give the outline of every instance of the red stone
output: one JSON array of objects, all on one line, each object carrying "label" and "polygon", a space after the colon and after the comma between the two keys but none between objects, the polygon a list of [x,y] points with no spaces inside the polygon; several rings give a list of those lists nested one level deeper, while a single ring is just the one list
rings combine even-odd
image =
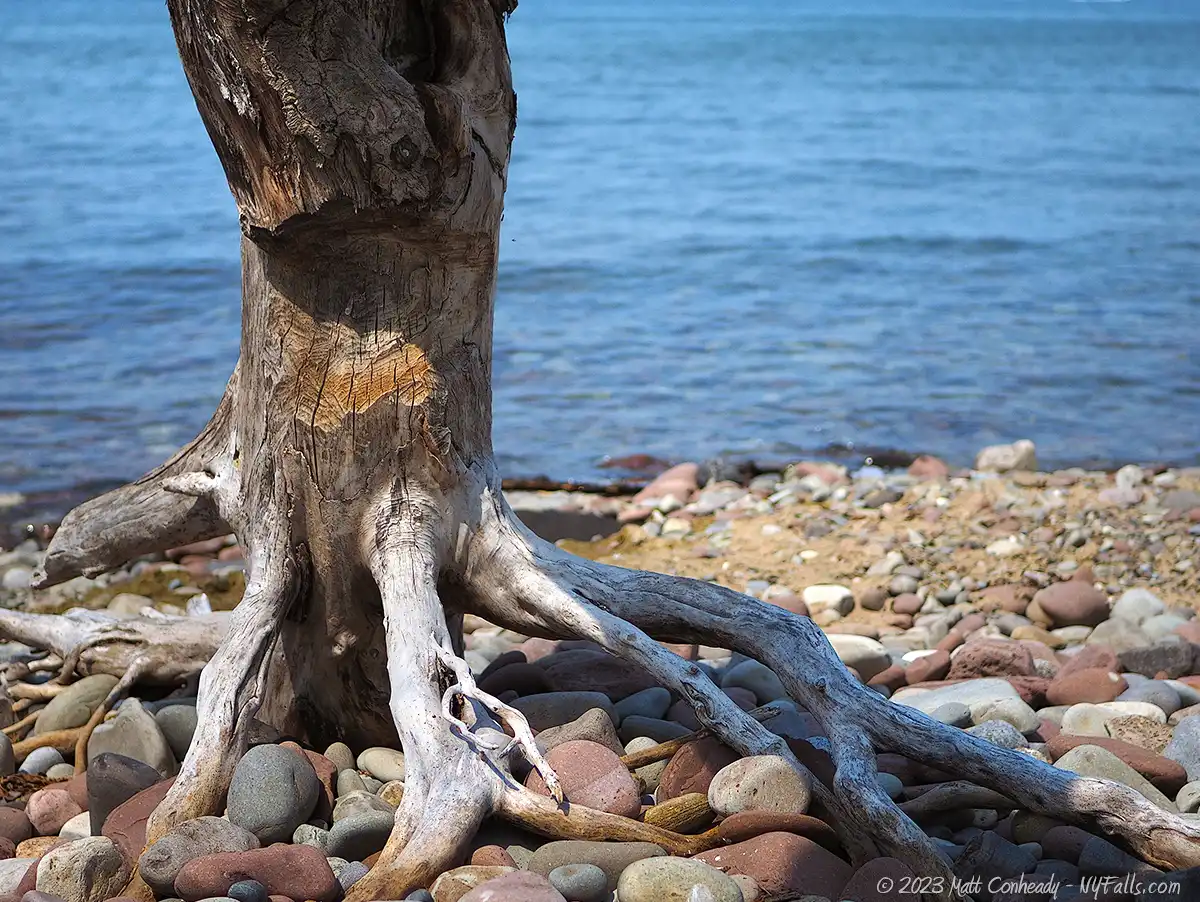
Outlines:
[{"label": "red stone", "polygon": [[954,630],[952,630],[936,644],[935,649],[938,651],[943,651],[948,654],[964,644],[965,640],[963,634]]},{"label": "red stone", "polygon": [[473,852],[470,858],[469,864],[475,866],[496,866],[517,868],[516,862],[506,849],[497,845],[486,845],[480,847]]},{"label": "red stone", "polygon": [[809,610],[802,598],[792,593],[774,594],[769,596],[764,599],[765,602],[781,608],[799,616],[809,617]]},{"label": "red stone", "polygon": [[174,548],[169,549],[164,553],[169,560],[178,560],[189,555],[215,555],[226,545],[224,536],[211,539],[198,541]]},{"label": "red stone", "polygon": [[1124,678],[1106,669],[1094,668],[1069,672],[1065,676],[1061,673],[1051,681],[1046,691],[1046,697],[1051,705],[1070,705],[1084,703],[1098,704],[1112,701],[1127,689],[1127,684]]},{"label": "red stone", "polygon": [[189,902],[226,895],[232,883],[249,879],[257,880],[265,886],[269,894],[316,902],[337,902],[342,896],[342,889],[321,850],[308,845],[287,845],[282,843],[244,852],[224,853],[202,856],[187,863],[175,879],[175,890],[179,897]]},{"label": "red stone", "polygon": [[940,480],[949,476],[950,471],[948,465],[940,459],[931,455],[919,455],[910,465],[908,469],[908,475],[919,479],[932,480]]},{"label": "red stone", "polygon": [[685,660],[692,661],[699,660],[699,646],[694,644],[687,644],[659,642],[659,644],[664,648]]},{"label": "red stone", "polygon": [[655,500],[671,495],[684,504],[688,503],[692,495],[699,488],[700,464],[688,462],[673,466],[655,478],[631,500],[636,504]]},{"label": "red stone", "polygon": [[490,879],[472,889],[459,899],[459,902],[566,902],[565,898],[556,890],[546,877],[527,871],[519,871]]},{"label": "red stone", "polygon": [[39,834],[45,836],[58,834],[64,824],[73,817],[83,812],[81,807],[75,803],[70,794],[56,787],[52,786],[34,792],[29,798],[26,809],[26,815]]},{"label": "red stone", "polygon": [[532,637],[521,643],[516,650],[524,654],[529,663],[540,660],[553,654],[558,650],[560,643],[554,640],[550,640],[538,637]]},{"label": "red stone", "polygon": [[982,610],[988,612],[995,612],[999,611],[1024,615],[1027,609],[1033,594],[1030,588],[1016,584],[1006,584],[987,587],[979,592],[976,604]]},{"label": "red stone", "polygon": [[952,657],[948,679],[972,679],[990,677],[1030,676],[1036,674],[1033,657],[1028,650],[1016,642],[995,640],[981,640],[969,642]]},{"label": "red stone", "polygon": [[1083,736],[1061,733],[1046,742],[1046,751],[1055,761],[1075,747],[1083,745],[1094,745],[1108,750],[1151,782],[1172,800],[1187,781],[1187,774],[1184,768],[1177,762],[1121,740],[1104,737]]},{"label": "red stone", "polygon": [[766,833],[753,839],[705,852],[693,857],[722,871],[751,877],[768,896],[802,892],[840,900],[841,891],[852,875],[853,869],[843,860],[812,840],[786,832]]},{"label": "red stone", "polygon": [[955,629],[965,637],[986,625],[987,619],[982,613],[973,613],[965,616],[956,624]]},{"label": "red stone", "polygon": [[1047,705],[1047,699],[1046,694],[1052,681],[1046,677],[1034,676],[1017,676],[1005,678],[1008,683],[1017,691],[1022,700],[1032,707],[1038,709]]},{"label": "red stone", "polygon": [[136,794],[113,810],[105,821],[101,833],[114,841],[127,861],[132,865],[139,858],[145,847],[147,821],[157,806],[163,799],[174,782],[175,777],[156,784]]},{"label": "red stone", "polygon": [[912,593],[906,593],[895,597],[892,602],[892,611],[898,614],[913,616],[919,612],[924,602],[920,597]]},{"label": "red stone", "polygon": [[33,836],[33,827],[24,811],[9,807],[0,807],[0,837],[6,838],[15,845]]},{"label": "red stone", "polygon": [[1070,655],[1062,654],[1057,655],[1061,665],[1056,677],[1060,678],[1084,670],[1100,669],[1118,674],[1120,670],[1117,654],[1110,648],[1103,645],[1084,645],[1079,651]]},{"label": "red stone", "polygon": [[1049,720],[1041,719],[1037,734],[1041,742],[1048,742],[1055,737],[1061,734],[1061,727],[1057,724]]},{"label": "red stone", "polygon": [[1075,625],[1095,626],[1109,618],[1110,611],[1106,595],[1096,589],[1077,572],[1072,580],[1055,584],[1039,591],[1033,598],[1055,627]]},{"label": "red stone", "polygon": [[693,792],[706,793],[712,780],[721,769],[742,756],[712,737],[687,743],[669,761],[662,775],[657,797],[660,802]]},{"label": "red stone", "polygon": [[[598,743],[585,740],[572,740],[554,747],[546,756],[547,762],[558,776],[567,800],[585,807],[633,818],[637,818],[641,810],[638,784],[615,752]],[[533,791],[545,796],[551,795],[538,771],[532,770],[526,781],[526,786]]]},{"label": "red stone", "polygon": [[87,781],[88,773],[84,772],[59,783],[55,784],[55,788],[61,789],[69,793],[74,801],[84,811],[89,810],[90,803],[88,798]]},{"label": "red stone", "polygon": [[876,686],[882,686],[894,692],[906,685],[907,676],[905,668],[897,664],[893,664],[870,679],[867,685]]},{"label": "red stone", "polygon": [[931,653],[913,660],[906,669],[906,680],[909,685],[929,681],[943,680],[949,672],[951,663],[949,652],[936,650]]}]

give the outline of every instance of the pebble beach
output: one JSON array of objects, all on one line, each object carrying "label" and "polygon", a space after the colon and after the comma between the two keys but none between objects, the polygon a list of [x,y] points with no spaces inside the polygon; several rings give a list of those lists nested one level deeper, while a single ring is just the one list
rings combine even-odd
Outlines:
[{"label": "pebble beach", "polygon": [[[513,509],[573,553],[607,563],[714,581],[811,619],[825,632],[843,664],[871,689],[955,728],[1077,774],[1118,781],[1186,820],[1200,817],[1200,469],[1126,466],[1116,471],[1040,471],[1032,442],[983,448],[968,470],[925,456],[895,471],[806,460],[740,480],[699,462],[674,465],[636,492],[511,491]],[[842,902],[911,898],[916,875],[895,858],[879,858],[854,868],[806,779],[779,757],[743,757],[702,731],[690,708],[646,673],[589,643],[528,638],[468,615],[466,657],[482,688],[523,712],[572,803],[662,827],[679,837],[676,844],[549,840],[499,822],[486,821],[463,862],[405,898],[427,902]],[[57,674],[37,667],[46,650],[0,644],[5,693],[0,699],[0,902],[102,902],[119,898],[135,866],[158,900],[336,901],[375,864],[405,790],[402,748],[303,747],[263,725],[236,769],[223,815],[186,822],[146,850],[145,820],[171,783],[196,728],[195,682],[172,690],[138,687],[96,730],[87,745],[87,773],[75,774],[74,741],[38,745],[37,736],[65,736],[83,726],[117,681],[105,674],[86,676],[44,701],[35,690]],[[930,837],[975,899],[1200,899],[1200,873],[1160,873],[1102,834],[1021,809],[1002,795],[960,782],[923,762],[887,753],[879,755],[879,784]],[[28,586],[44,548],[33,538],[0,553],[0,605],[41,614],[84,608],[124,617],[148,608],[182,617],[233,608],[244,587],[240,548],[230,536],[143,559],[118,572],[34,593]],[[776,674],[758,662],[720,648],[672,645],[673,652],[695,661],[738,706],[753,711],[820,776],[829,745],[812,716],[788,699]],[[536,772],[516,761],[513,769],[532,791],[550,794]]]}]

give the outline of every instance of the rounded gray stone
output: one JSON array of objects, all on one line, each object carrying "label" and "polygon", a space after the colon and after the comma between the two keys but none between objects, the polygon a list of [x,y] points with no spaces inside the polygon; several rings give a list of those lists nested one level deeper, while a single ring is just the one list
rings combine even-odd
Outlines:
[{"label": "rounded gray stone", "polygon": [[6,777],[11,775],[16,772],[15,756],[11,739],[6,735],[0,732],[0,777]]},{"label": "rounded gray stone", "polygon": [[649,718],[659,719],[664,718],[671,704],[670,692],[662,687],[651,687],[632,694],[614,704],[618,717],[622,720],[631,715],[636,715]]},{"label": "rounded gray stone", "polygon": [[605,902],[609,899],[608,880],[603,870],[593,864],[571,864],[556,867],[548,874],[548,879],[552,886],[570,902]]},{"label": "rounded gray stone", "polygon": [[340,770],[337,776],[336,790],[336,794],[340,797],[356,791],[363,792],[367,791],[366,785],[358,771],[353,769]]},{"label": "rounded gray stone", "polygon": [[108,752],[125,756],[149,765],[165,777],[173,775],[177,770],[177,759],[153,716],[146,711],[137,699],[125,699],[114,718],[96,727],[88,742],[87,755],[89,763],[99,755]]},{"label": "rounded gray stone", "polygon": [[377,852],[381,851],[387,841],[395,822],[394,812],[372,811],[364,811],[336,821],[329,833],[326,851],[329,856],[344,858],[349,861],[362,860]]},{"label": "rounded gray stone", "polygon": [[335,872],[336,877],[343,890],[347,891],[357,882],[365,876],[369,872],[369,868],[360,861],[348,861],[345,865]]},{"label": "rounded gray stone", "polygon": [[789,814],[806,814],[811,800],[811,786],[808,778],[780,756],[761,755],[742,758],[724,767],[715,775],[708,789],[709,806],[720,815],[728,816],[739,812],[755,810]]},{"label": "rounded gray stone", "polygon": [[330,832],[329,830],[315,825],[306,823],[297,827],[293,834],[292,839],[293,844],[298,844],[310,845],[325,851],[327,850]]},{"label": "rounded gray stone", "polygon": [[348,745],[342,742],[334,742],[324,751],[324,756],[334,763],[339,772],[348,769],[355,769],[356,765],[356,759]]},{"label": "rounded gray stone", "polygon": [[335,825],[343,819],[370,812],[394,814],[395,809],[382,799],[368,791],[353,791],[338,798],[332,813],[332,820]]},{"label": "rounded gray stone", "polygon": [[536,850],[527,865],[526,869],[547,877],[552,870],[566,864],[592,864],[603,870],[608,880],[608,891],[615,889],[620,875],[632,863],[648,858],[666,855],[663,848],[655,844],[643,842],[614,842],[567,840],[546,843]]},{"label": "rounded gray stone", "polygon": [[319,798],[320,784],[313,767],[304,756],[290,748],[277,745],[260,745],[250,749],[237,765],[228,791],[227,816],[231,822],[251,832],[265,845],[290,839],[297,827],[311,817]]},{"label": "rounded gray stone", "polygon": [[971,711],[966,705],[956,702],[949,702],[939,706],[929,714],[933,719],[950,726],[959,727],[969,727],[972,723]]},{"label": "rounded gray stone", "polygon": [[171,705],[160,708],[154,715],[155,720],[177,759],[181,761],[186,756],[196,729],[198,718],[197,711],[194,705]]},{"label": "rounded gray stone", "polygon": [[619,755],[623,753],[623,746],[609,716],[603,709],[593,708],[574,720],[561,726],[548,728],[537,735],[536,742],[538,747],[543,753],[547,753],[553,748],[566,742],[576,740],[585,740],[598,743],[615,752]]},{"label": "rounded gray stone", "polygon": [[1117,701],[1137,701],[1144,702],[1154,705],[1163,711],[1168,717],[1183,706],[1178,692],[1164,681],[1154,680],[1148,680],[1136,686],[1132,686],[1116,698]]},{"label": "rounded gray stone", "polygon": [[31,735],[36,735],[85,725],[91,715],[117,683],[117,678],[107,674],[96,674],[79,680],[69,686],[52,699],[38,715]]},{"label": "rounded gray stone", "polygon": [[786,690],[774,672],[758,661],[746,660],[727,670],[722,677],[720,682],[721,688],[742,688],[754,693],[760,705],[774,700],[788,697]]},{"label": "rounded gray stone", "polygon": [[45,774],[50,767],[58,764],[65,763],[62,755],[57,749],[46,747],[33,750],[26,758],[19,769],[21,773],[34,774]]},{"label": "rounded gray stone", "polygon": [[1181,813],[1192,814],[1200,812],[1200,781],[1192,781],[1185,784],[1178,793],[1175,800],[1176,805]]},{"label": "rounded gray stone", "polygon": [[1171,759],[1184,767],[1190,781],[1200,780],[1200,716],[1192,716],[1183,718],[1176,726],[1170,742],[1162,753],[1164,757]]}]

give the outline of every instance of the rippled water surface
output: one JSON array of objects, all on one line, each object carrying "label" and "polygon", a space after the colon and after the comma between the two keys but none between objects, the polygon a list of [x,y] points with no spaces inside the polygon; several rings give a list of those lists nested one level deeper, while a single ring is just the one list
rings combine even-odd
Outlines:
[{"label": "rippled water surface", "polygon": [[[605,454],[786,456],[839,443],[934,451],[962,463],[983,443],[1026,436],[1036,439],[1044,462],[1198,461],[1200,441],[1200,5],[1153,0],[1101,4],[1060,2],[856,3],[523,0],[509,27],[520,112],[504,229],[496,333],[496,443],[506,473],[594,479]],[[0,16],[0,491],[56,492],[136,476],[190,438],[209,416],[236,358],[239,323],[236,214],[179,67],[162,2],[58,0],[55,4],[6,4]]]}]

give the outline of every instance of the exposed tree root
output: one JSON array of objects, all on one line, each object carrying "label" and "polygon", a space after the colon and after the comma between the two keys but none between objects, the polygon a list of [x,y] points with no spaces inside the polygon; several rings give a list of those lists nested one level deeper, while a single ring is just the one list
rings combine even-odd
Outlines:
[{"label": "exposed tree root", "polygon": [[[230,615],[222,612],[202,617],[176,617],[148,609],[139,617],[122,618],[99,612],[77,608],[60,615],[33,614],[11,610],[0,610],[0,637],[55,652],[51,662],[63,672],[65,682],[80,676],[107,674],[121,679],[137,663],[140,679],[148,683],[166,686],[173,685],[200,671],[211,658],[227,632]],[[45,700],[62,690],[64,682],[20,688],[18,695],[23,698]],[[20,675],[10,670],[9,682]]]},{"label": "exposed tree root", "polygon": [[74,749],[83,728],[76,727],[60,730],[51,731],[27,738],[13,744],[14,759],[20,764],[34,750],[47,747],[54,748],[64,753],[69,752]]}]

